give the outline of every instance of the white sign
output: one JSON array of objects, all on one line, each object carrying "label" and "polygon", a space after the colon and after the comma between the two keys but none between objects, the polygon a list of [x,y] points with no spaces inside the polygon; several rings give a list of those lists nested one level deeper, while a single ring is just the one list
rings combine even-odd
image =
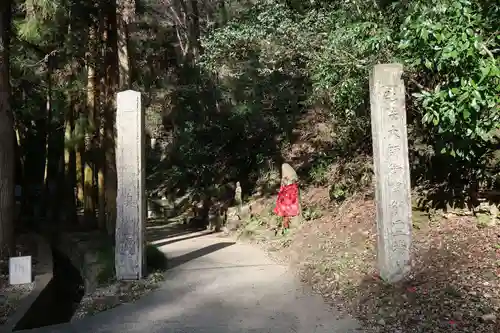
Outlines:
[{"label": "white sign", "polygon": [[9,283],[12,285],[27,284],[32,282],[32,256],[23,256],[21,257],[11,257],[9,260]]}]

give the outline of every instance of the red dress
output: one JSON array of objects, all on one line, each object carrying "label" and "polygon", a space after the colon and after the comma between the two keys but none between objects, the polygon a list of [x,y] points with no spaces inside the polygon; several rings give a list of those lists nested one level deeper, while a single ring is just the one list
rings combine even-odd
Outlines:
[{"label": "red dress", "polygon": [[275,209],[274,208],[274,213],[282,217],[290,217],[299,215],[298,192],[298,186],[295,182],[289,185],[281,186],[279,191]]}]

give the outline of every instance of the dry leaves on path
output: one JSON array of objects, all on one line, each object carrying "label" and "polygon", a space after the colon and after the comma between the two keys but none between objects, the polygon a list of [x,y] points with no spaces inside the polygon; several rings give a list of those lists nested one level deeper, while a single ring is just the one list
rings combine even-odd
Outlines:
[{"label": "dry leaves on path", "polygon": [[412,332],[457,332],[500,333],[500,226],[481,228],[473,217],[449,215],[447,219],[439,217],[431,219],[426,215],[415,212],[414,221],[418,226],[413,233],[413,275],[405,282],[395,285],[387,285],[377,277],[376,264],[376,253],[375,204],[367,195],[360,195],[351,199],[339,207],[327,206],[315,188],[313,192],[303,191],[304,207],[313,206],[322,207],[321,217],[307,222],[282,240],[270,238],[258,238],[260,242],[273,249],[274,253],[287,260],[296,268],[302,279],[335,305],[342,304],[343,308],[364,323],[366,331],[383,333]]}]

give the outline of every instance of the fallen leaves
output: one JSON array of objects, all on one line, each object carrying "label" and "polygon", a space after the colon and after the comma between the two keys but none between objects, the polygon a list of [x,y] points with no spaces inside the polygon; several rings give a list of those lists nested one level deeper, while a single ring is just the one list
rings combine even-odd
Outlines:
[{"label": "fallen leaves", "polygon": [[[303,280],[337,306],[341,303],[344,309],[363,322],[367,332],[387,333],[402,332],[408,333],[449,332],[495,333],[500,331],[500,326],[497,319],[500,308],[500,248],[499,243],[500,227],[478,228],[472,216],[451,215],[443,219],[436,218],[419,221],[419,228],[413,231],[413,270],[411,276],[405,281],[395,285],[384,284],[376,270],[376,230],[374,202],[365,199],[363,194],[337,207],[325,206],[319,219],[307,222],[293,233],[293,238],[284,250],[271,239],[266,241],[284,258],[293,258],[293,265],[299,272]],[[304,207],[317,204],[309,200],[308,193],[303,191]]]},{"label": "fallen leaves", "polygon": [[411,293],[415,293],[416,291],[416,287],[408,287],[407,290],[407,292]]},{"label": "fallen leaves", "polygon": [[147,277],[146,279],[137,281],[126,281],[116,282],[109,285],[100,287],[95,291],[84,296],[80,302],[77,310],[76,310],[72,320],[80,319],[119,306],[121,304],[136,301],[144,295],[158,288],[160,282],[164,280],[164,275],[159,272],[154,272]]}]

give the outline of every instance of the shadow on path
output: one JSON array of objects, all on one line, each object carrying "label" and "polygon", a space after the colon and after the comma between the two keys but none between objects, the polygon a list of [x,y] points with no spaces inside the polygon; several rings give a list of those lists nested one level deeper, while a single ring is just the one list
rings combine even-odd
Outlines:
[{"label": "shadow on path", "polygon": [[[150,243],[158,247],[164,246],[170,244],[181,241],[183,241],[213,234],[217,232],[213,231],[202,232],[192,235],[190,235],[173,239],[171,239],[171,238],[197,232],[198,231],[191,231],[184,233],[180,233],[174,236],[170,237],[169,237],[165,240],[160,240],[152,242]],[[201,229],[204,230],[206,229]]]},{"label": "shadow on path", "polygon": [[161,241],[175,237],[189,234],[206,230],[206,228],[195,228],[180,224],[174,224],[176,225],[153,226],[146,226],[146,237],[148,242],[152,242]]},{"label": "shadow on path", "polygon": [[235,244],[235,242],[220,242],[222,243],[213,244],[202,248],[179,256],[171,259],[168,263],[168,268],[169,270],[195,259],[202,257],[211,253],[217,251]]}]

